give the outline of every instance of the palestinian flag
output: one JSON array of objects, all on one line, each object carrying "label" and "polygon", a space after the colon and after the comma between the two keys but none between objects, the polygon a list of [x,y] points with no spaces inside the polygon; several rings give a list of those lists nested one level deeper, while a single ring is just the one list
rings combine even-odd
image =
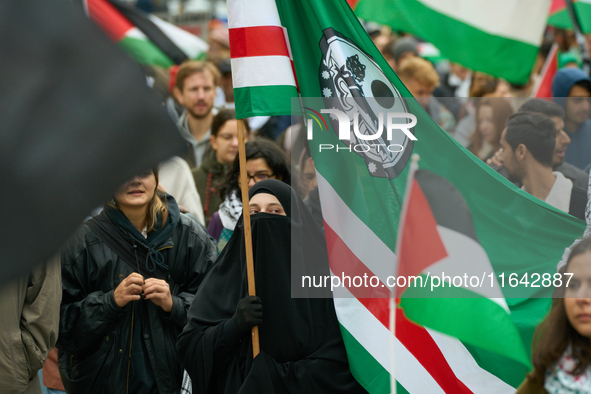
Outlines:
[{"label": "palestinian flag", "polygon": [[[249,1],[229,1],[229,13],[234,6],[242,13],[275,10],[287,35],[303,106],[316,110],[336,108],[353,116],[347,109],[353,96],[361,132],[371,139],[376,135],[377,114],[390,111],[415,115],[417,123],[410,129],[416,140],[398,130],[389,137],[383,135],[364,152],[353,147],[359,145],[354,132],[345,140],[338,139],[339,121],[328,115],[322,130],[314,129],[310,145],[316,168],[331,270],[334,275],[367,276],[379,279],[376,287],[369,289],[350,285],[340,289],[345,297],[334,300],[353,375],[371,393],[390,393],[390,364],[389,297],[388,278],[396,272],[396,249],[399,222],[408,173],[407,163],[411,153],[420,153],[422,168],[446,179],[464,198],[471,216],[476,239],[464,236],[464,243],[443,244],[447,247],[465,247],[466,259],[484,262],[484,251],[491,267],[479,275],[492,271],[495,275],[528,272],[553,273],[564,249],[584,231],[584,223],[521,191],[458,144],[431,119],[409,93],[379,53],[345,0],[263,0],[254,5]],[[419,312],[406,299],[397,313],[396,348],[396,376],[400,390],[413,393],[448,392],[513,392],[530,369],[523,359],[523,348],[528,355],[534,329],[547,312],[551,301],[536,296],[547,294],[547,289],[535,289],[521,285],[516,288],[502,288],[497,305],[507,305],[508,313],[484,315],[483,320],[464,328],[464,334],[445,327],[447,321],[470,321],[470,306],[479,298],[493,310],[490,293],[477,298],[424,298],[421,307],[432,301],[431,329],[417,324],[410,319]],[[236,101],[237,108],[249,108],[264,98],[247,95]],[[520,345],[509,354],[498,341],[516,341],[514,328],[518,329]],[[498,327],[502,323],[507,330],[484,340],[488,326]],[[273,81],[276,68],[257,69],[262,79]],[[263,26],[272,16],[258,15],[257,22],[245,26]],[[376,150],[381,142],[387,146],[401,146],[403,151]],[[276,108],[284,109],[292,96],[287,96],[276,101]],[[426,249],[429,245],[419,243],[414,247]],[[300,107],[299,99],[293,99],[295,109]],[[259,93],[264,87],[277,85],[261,83]],[[505,324],[508,316],[515,327]],[[291,64],[285,62],[284,74]],[[334,148],[320,151],[321,146]]]},{"label": "palestinian flag", "polygon": [[[548,24],[560,28],[573,30],[573,24],[567,9],[565,0],[552,0],[549,13]],[[573,0],[574,9],[580,23],[582,32],[586,34],[591,33],[591,0]]]},{"label": "palestinian flag", "polygon": [[559,58],[559,46],[555,43],[551,48],[541,72],[540,77],[535,86],[532,92],[532,97],[552,99],[552,82],[559,67],[558,56]]},{"label": "palestinian flag", "polygon": [[197,37],[159,18],[128,7],[119,3],[115,0],[85,0],[85,6],[89,17],[99,25],[119,47],[126,52],[139,63],[158,66],[166,68],[190,59],[194,60],[204,58],[208,47],[206,43]]},{"label": "palestinian flag", "polygon": [[[478,240],[468,205],[460,192],[446,179],[427,170],[418,170],[411,184],[402,218],[397,276],[406,278],[420,276],[417,280],[426,287],[418,287],[408,282],[398,289],[398,297],[402,294],[401,305],[410,320],[451,335],[469,344],[504,356],[525,366],[529,365],[529,357],[524,349],[516,327],[510,317],[510,312],[485,250]],[[451,315],[457,310],[465,310],[454,319],[440,319],[440,313]]]},{"label": "palestinian flag", "polygon": [[549,0],[457,0],[449,1],[427,0],[348,0],[357,16],[364,20],[376,22],[390,26],[395,30],[407,32],[432,43],[438,48],[443,56],[468,68],[502,78],[517,84],[526,84],[540,46],[548,14]]}]

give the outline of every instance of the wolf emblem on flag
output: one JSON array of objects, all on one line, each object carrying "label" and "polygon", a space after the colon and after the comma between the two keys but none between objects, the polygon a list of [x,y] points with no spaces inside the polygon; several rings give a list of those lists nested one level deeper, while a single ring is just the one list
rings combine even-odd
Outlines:
[{"label": "wolf emblem on flag", "polygon": [[[355,43],[332,28],[328,28],[323,31],[323,35],[319,45],[323,55],[319,72],[320,85],[326,108],[339,110],[347,114],[350,120],[350,139],[342,141],[353,151],[364,158],[369,172],[372,176],[379,177],[395,178],[404,170],[412,152],[413,142],[406,134],[394,131],[389,140],[384,131],[388,113],[408,113],[407,103],[396,88],[388,79],[372,57],[359,48]],[[338,120],[331,114],[330,118],[334,131],[338,130]],[[358,127],[359,134],[368,135],[368,139],[361,139],[352,131]]]}]

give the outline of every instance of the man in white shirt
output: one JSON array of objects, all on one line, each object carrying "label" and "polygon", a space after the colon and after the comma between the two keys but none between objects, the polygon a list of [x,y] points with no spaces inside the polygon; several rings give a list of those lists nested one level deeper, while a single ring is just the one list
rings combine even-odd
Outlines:
[{"label": "man in white shirt", "polygon": [[520,181],[523,185],[523,190],[555,207],[581,219],[585,220],[586,192],[582,189],[577,187],[561,173],[552,171],[552,166],[556,140],[556,127],[554,122],[546,116],[531,112],[518,112],[510,117],[501,136],[502,159],[509,178],[513,182]]}]

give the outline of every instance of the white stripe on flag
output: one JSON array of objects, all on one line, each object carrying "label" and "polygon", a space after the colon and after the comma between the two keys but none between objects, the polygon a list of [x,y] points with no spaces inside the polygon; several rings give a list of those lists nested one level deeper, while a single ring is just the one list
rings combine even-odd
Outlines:
[{"label": "white stripe on flag", "polygon": [[[355,298],[350,293],[350,298],[334,298],[335,308],[339,321],[356,340],[388,371],[390,370],[390,345],[391,332],[382,324]],[[429,373],[397,338],[395,344],[396,372],[398,382],[410,393],[443,393],[442,389]]]},{"label": "white stripe on flag", "polygon": [[255,5],[252,0],[227,0],[228,18],[228,24],[230,29],[233,28],[259,26],[281,26],[281,21],[279,17],[275,0],[257,0]]},{"label": "white stripe on flag", "polygon": [[339,322],[344,326],[347,330],[371,355],[385,370],[389,371],[391,363],[389,348],[391,334],[389,330],[362,304],[346,288],[343,292],[343,297],[334,298],[335,307]]},{"label": "white stripe on flag", "polygon": [[546,24],[550,4],[550,0],[494,0],[418,0],[428,7],[449,17],[462,22],[493,35],[509,38],[534,45],[539,46],[541,42],[543,30]]},{"label": "white stripe on flag", "polygon": [[247,57],[231,59],[232,73],[234,88],[240,88],[258,86],[266,86],[283,85],[296,86],[290,59],[285,56],[262,56],[258,57]]},{"label": "white stripe on flag", "polygon": [[387,280],[388,276],[393,276],[396,271],[396,257],[394,253],[364,222],[360,220],[346,204],[342,200],[338,194],[320,173],[316,171],[318,186],[322,208],[323,218],[326,223],[332,228],[339,237],[357,257],[361,261],[380,279],[383,284],[388,284]]},{"label": "white stripe on flag", "polygon": [[[440,278],[443,273],[451,278],[458,276],[462,278],[462,287],[466,289],[490,299],[498,304],[509,314],[509,310],[487,254],[480,244],[473,239],[463,234],[445,227],[437,225],[437,229],[446,249],[448,256],[434,264],[426,268],[423,272],[430,272],[431,276],[438,275]],[[472,277],[478,277],[478,283],[470,281]],[[490,274],[493,274],[493,278],[492,287]],[[465,278],[467,283],[463,283]]]},{"label": "white stripe on flag", "polygon": [[207,43],[196,36],[174,25],[152,15],[149,15],[149,19],[157,25],[168,38],[184,52],[190,59],[194,59],[202,53],[206,53],[209,47]]},{"label": "white stripe on flag", "polygon": [[136,27],[134,26],[126,32],[124,38],[133,38],[137,39],[148,40],[147,36],[140,30]]},{"label": "white stripe on flag", "polygon": [[449,365],[457,377],[471,390],[476,393],[488,394],[505,393],[514,393],[515,389],[497,377],[493,375],[479,366],[470,353],[458,339],[446,335],[426,328],[427,330],[439,348]]}]

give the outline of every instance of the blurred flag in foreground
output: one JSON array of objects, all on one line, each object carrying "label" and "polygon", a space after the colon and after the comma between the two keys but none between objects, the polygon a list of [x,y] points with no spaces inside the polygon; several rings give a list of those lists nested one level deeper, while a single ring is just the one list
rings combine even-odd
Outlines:
[{"label": "blurred flag in foreground", "polygon": [[81,8],[67,1],[22,0],[0,2],[0,71],[2,78],[0,93],[0,180],[6,200],[0,209],[0,281],[13,277],[54,254],[92,209],[103,204],[118,186],[133,176],[182,151],[184,144],[176,128],[154,93],[146,85],[146,79],[136,64],[114,46],[85,16]]},{"label": "blurred flag in foreground", "polygon": [[[550,8],[549,17],[547,21],[549,25],[565,29],[573,30],[573,24],[567,9],[565,0],[552,0]],[[573,4],[575,12],[581,25],[581,29],[583,33],[591,33],[591,0],[573,0]]]},{"label": "blurred flag in foreground", "polygon": [[154,16],[129,7],[114,0],[84,0],[86,9],[90,18],[98,24],[109,36],[121,48],[139,63],[159,66],[167,68],[173,65],[177,65],[188,59],[194,60],[204,58],[208,47],[207,43],[194,35],[181,29],[174,25]]}]

